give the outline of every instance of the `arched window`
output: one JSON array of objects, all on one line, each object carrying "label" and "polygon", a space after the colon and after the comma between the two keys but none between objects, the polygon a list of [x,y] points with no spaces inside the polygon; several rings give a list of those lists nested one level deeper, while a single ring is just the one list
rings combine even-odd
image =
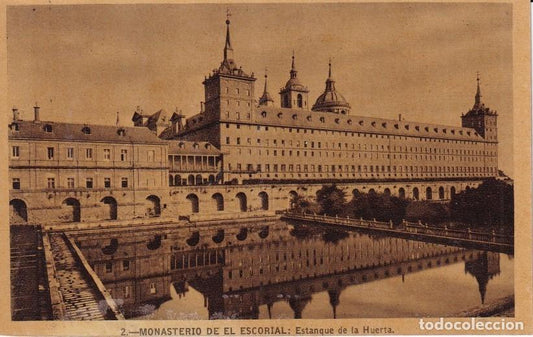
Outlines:
[{"label": "arched window", "polygon": [[283,99],[284,105],[284,107],[289,107],[289,96],[287,95],[285,95]]},{"label": "arched window", "polygon": [[297,97],[297,106],[300,108],[304,107],[303,106],[303,98],[301,94],[298,94]]}]

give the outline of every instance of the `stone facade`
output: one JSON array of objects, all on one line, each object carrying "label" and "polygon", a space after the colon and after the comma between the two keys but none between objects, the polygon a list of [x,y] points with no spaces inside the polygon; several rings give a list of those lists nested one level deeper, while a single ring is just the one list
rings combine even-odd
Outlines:
[{"label": "stone facade", "polygon": [[171,116],[163,110],[148,115],[138,106],[133,115],[133,127],[72,124],[41,121],[37,106],[34,121],[21,121],[15,108],[9,129],[9,167],[11,222],[49,223],[107,221],[159,216],[175,220],[182,216],[207,217],[234,216],[246,212],[261,214],[289,208],[294,195],[313,197],[325,183],[335,183],[351,195],[356,190],[362,192],[375,191],[417,200],[449,200],[453,194],[478,185],[486,178],[498,176],[497,114],[482,104],[479,82],[473,108],[462,117],[462,127],[393,120],[353,115],[353,108],[336,89],[330,68],[325,89],[310,111],[307,87],[299,81],[293,55],[289,79],[280,92],[281,107],[275,107],[266,84],[258,105],[254,89],[256,78],[244,72],[235,62],[229,35],[228,20],[224,59],[218,69],[204,80],[205,100],[200,113],[187,119],[177,110]]}]

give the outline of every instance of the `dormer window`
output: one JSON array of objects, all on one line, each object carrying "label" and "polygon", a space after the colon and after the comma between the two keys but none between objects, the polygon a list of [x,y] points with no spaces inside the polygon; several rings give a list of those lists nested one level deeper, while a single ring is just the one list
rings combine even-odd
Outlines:
[{"label": "dormer window", "polygon": [[359,123],[360,126],[363,126],[364,125],[364,121],[362,120],[360,120]]},{"label": "dormer window", "polygon": [[293,114],[292,117],[293,120],[297,120],[297,114]]},{"label": "dormer window", "polygon": [[372,123],[371,121],[371,126],[374,127],[376,126],[376,122],[374,120]]},{"label": "dormer window", "polygon": [[19,131],[19,124],[17,123],[13,123],[10,125],[10,129],[13,131]]},{"label": "dormer window", "polygon": [[206,142],[205,147],[206,149],[210,149],[211,148],[211,144],[207,143]]},{"label": "dormer window", "polygon": [[383,124],[382,122],[382,127],[385,128],[387,127],[387,123],[385,121]]},{"label": "dormer window", "polygon": [[420,127],[419,129],[419,126],[415,126],[415,130],[418,131],[419,131]]},{"label": "dormer window", "polygon": [[429,132],[429,128],[427,127],[426,127],[423,129],[427,132]]},{"label": "dormer window", "polygon": [[199,144],[198,143],[194,143],[193,146],[194,149],[198,149],[199,148]]},{"label": "dormer window", "polygon": [[44,124],[43,130],[46,132],[52,132],[52,126],[50,124],[46,124],[45,126]]},{"label": "dormer window", "polygon": [[82,132],[85,134],[91,134],[91,129],[87,126],[86,126],[82,128]]},{"label": "dormer window", "polygon": [[335,119],[335,123],[339,124],[340,120],[341,119],[337,118]]},{"label": "dormer window", "polygon": [[279,118],[282,118],[283,114],[281,112],[277,114],[278,119]]},{"label": "dormer window", "polygon": [[265,118],[267,116],[267,112],[266,111],[262,111],[261,114],[261,116]]},{"label": "dormer window", "polygon": [[320,122],[325,123],[325,118],[324,117],[320,117]]},{"label": "dormer window", "polygon": [[438,128],[434,128],[434,132],[438,133]]},{"label": "dormer window", "polygon": [[312,119],[311,115],[310,115],[306,117],[307,121],[311,121]]},{"label": "dormer window", "polygon": [[405,129],[408,130],[409,130],[410,126],[407,124],[406,126],[405,124]]},{"label": "dormer window", "polygon": [[348,122],[347,123],[350,125],[352,125],[352,120],[350,119],[346,121]]},{"label": "dormer window", "polygon": [[117,134],[120,136],[125,136],[125,129],[121,128],[120,127],[117,131]]},{"label": "dormer window", "polygon": [[185,145],[183,142],[180,142],[178,145],[178,147],[183,149]]}]

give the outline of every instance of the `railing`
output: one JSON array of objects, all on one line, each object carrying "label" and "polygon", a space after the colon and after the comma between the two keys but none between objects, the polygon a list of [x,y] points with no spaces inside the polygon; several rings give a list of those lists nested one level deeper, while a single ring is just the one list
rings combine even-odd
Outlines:
[{"label": "railing", "polygon": [[436,235],[456,238],[463,239],[480,241],[497,243],[510,244],[512,245],[514,241],[514,236],[497,233],[493,230],[489,232],[474,231],[470,228],[464,229],[453,229],[446,226],[442,227],[437,227],[404,221],[403,223],[403,229],[408,232],[413,233]]},{"label": "railing", "polygon": [[426,224],[410,222],[404,220],[400,225],[395,227],[392,221],[386,222],[362,219],[356,219],[348,217],[343,217],[303,213],[298,213],[289,211],[285,211],[282,215],[289,218],[299,220],[316,221],[350,227],[359,228],[372,228],[391,232],[445,237],[451,239],[456,239],[508,245],[512,246],[514,243],[514,236],[497,233],[493,230],[489,232],[474,231],[469,228],[465,229],[453,229],[446,226],[442,227],[438,227],[430,226]]}]

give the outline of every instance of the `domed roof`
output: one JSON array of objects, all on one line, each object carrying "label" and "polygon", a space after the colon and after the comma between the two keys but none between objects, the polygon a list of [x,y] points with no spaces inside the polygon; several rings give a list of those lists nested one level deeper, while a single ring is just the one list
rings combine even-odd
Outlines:
[{"label": "domed roof", "polygon": [[313,106],[312,110],[321,110],[326,108],[337,107],[341,107],[350,108],[349,104],[342,95],[342,94],[334,90],[330,91],[327,90],[319,96]]},{"label": "domed roof", "polygon": [[288,91],[293,90],[297,91],[308,92],[308,90],[306,86],[301,83],[297,75],[298,71],[296,70],[295,63],[295,58],[293,54],[292,58],[292,62],[291,66],[290,77],[288,81],[286,83],[285,87],[282,88],[281,91]]},{"label": "domed roof", "polygon": [[285,88],[287,89],[306,90],[306,88],[300,81],[297,77],[293,78],[290,78],[286,83]]},{"label": "domed roof", "polygon": [[317,99],[315,103],[312,108],[312,110],[316,111],[331,112],[347,114],[351,108],[350,105],[346,100],[341,93],[336,90],[335,85],[335,81],[331,75],[331,62],[329,65],[329,76],[326,82],[326,86],[325,90]]}]

